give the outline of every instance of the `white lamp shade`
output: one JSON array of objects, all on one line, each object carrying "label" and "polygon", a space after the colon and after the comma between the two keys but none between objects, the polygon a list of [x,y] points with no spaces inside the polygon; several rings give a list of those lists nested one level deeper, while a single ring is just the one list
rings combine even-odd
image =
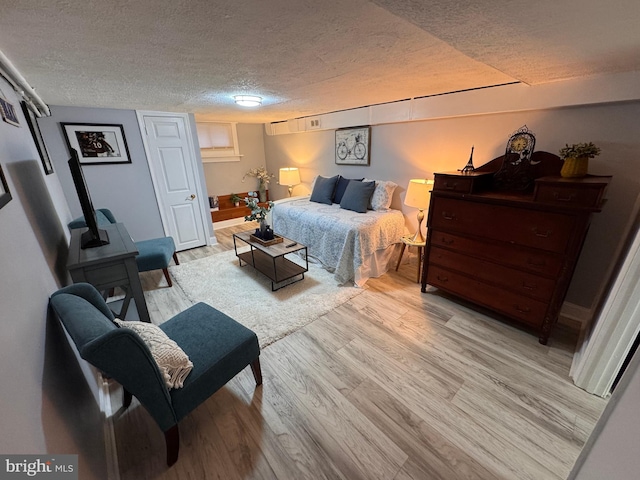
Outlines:
[{"label": "white lamp shade", "polygon": [[294,167],[288,167],[284,168],[279,168],[279,185],[285,185],[290,186],[297,185],[301,183],[300,176],[298,168]]},{"label": "white lamp shade", "polygon": [[404,204],[408,206],[421,209],[425,209],[429,206],[430,196],[430,191],[434,182],[433,180],[419,179],[410,179],[404,201]]}]

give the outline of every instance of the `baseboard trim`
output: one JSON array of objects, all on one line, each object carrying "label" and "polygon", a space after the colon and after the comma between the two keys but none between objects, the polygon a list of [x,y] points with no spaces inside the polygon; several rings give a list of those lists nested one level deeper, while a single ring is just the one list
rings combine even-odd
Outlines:
[{"label": "baseboard trim", "polygon": [[105,458],[107,470],[107,478],[110,480],[120,480],[118,459],[114,425],[113,420],[113,408],[111,400],[110,381],[105,378],[98,372],[100,410],[103,416],[103,430],[105,446]]},{"label": "baseboard trim", "polygon": [[564,302],[561,308],[559,317],[560,317],[559,321],[561,322],[562,317],[575,321],[581,324],[581,328],[584,328],[588,323],[592,317],[592,313],[590,309],[568,302]]},{"label": "baseboard trim", "polygon": [[240,217],[232,219],[215,222],[213,224],[214,228],[214,232],[216,228],[224,228],[241,224],[245,222],[244,217]]}]

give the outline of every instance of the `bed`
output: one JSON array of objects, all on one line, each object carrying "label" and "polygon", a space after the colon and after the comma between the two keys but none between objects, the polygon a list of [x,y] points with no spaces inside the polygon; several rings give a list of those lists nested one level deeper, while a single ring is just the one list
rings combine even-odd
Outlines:
[{"label": "bed", "polygon": [[369,278],[379,276],[385,273],[396,257],[396,250],[405,231],[405,222],[402,212],[392,209],[377,211],[369,210],[365,213],[359,213],[341,208],[339,204],[327,204],[312,202],[308,196],[277,201],[272,210],[271,221],[275,232],[307,246],[310,260],[321,264],[327,270],[334,273],[335,278],[340,284],[351,283],[362,287]]}]

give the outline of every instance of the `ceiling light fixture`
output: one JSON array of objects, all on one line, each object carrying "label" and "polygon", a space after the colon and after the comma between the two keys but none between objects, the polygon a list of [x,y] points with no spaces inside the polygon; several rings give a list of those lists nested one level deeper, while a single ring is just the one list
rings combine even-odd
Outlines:
[{"label": "ceiling light fixture", "polygon": [[250,107],[256,107],[262,104],[262,98],[258,96],[248,95],[235,95],[234,98],[235,103],[241,106]]}]

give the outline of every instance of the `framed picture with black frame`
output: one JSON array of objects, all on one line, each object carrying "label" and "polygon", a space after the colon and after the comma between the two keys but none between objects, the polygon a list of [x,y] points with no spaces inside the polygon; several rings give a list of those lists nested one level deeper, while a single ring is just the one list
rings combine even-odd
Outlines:
[{"label": "framed picture with black frame", "polygon": [[78,152],[79,158],[82,165],[97,165],[127,163],[131,163],[131,159],[129,153],[124,132],[123,124],[97,124],[61,123],[70,152],[72,148]]},{"label": "framed picture with black frame", "polygon": [[7,182],[2,169],[2,167],[0,164],[0,208],[4,207],[12,198]]},{"label": "framed picture with black frame", "polygon": [[353,165],[370,166],[371,129],[370,125],[361,127],[354,127],[338,129],[335,132],[335,163],[339,165]]},{"label": "framed picture with black frame", "polygon": [[28,106],[26,102],[22,100],[21,105],[28,126],[33,138],[45,172],[48,175],[53,173],[53,167],[40,130],[38,125],[36,116],[32,110]]}]

